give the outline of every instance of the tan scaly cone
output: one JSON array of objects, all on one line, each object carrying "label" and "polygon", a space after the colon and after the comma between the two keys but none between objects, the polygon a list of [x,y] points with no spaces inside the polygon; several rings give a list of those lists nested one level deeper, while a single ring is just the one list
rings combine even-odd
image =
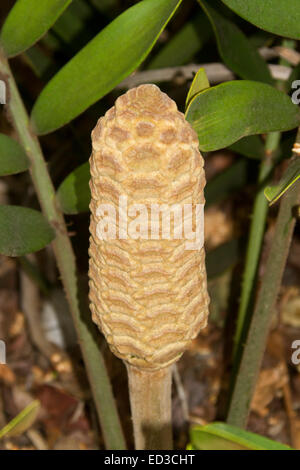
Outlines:
[{"label": "tan scaly cone", "polygon": [[[141,213],[130,213],[130,207],[134,204],[143,204],[147,207],[150,222],[150,204],[166,204],[170,207],[174,204],[204,204],[205,177],[202,157],[198,149],[197,136],[174,102],[154,85],[143,85],[129,91],[117,99],[115,105],[98,122],[92,133],[91,179],[90,268],[90,299],[93,318],[105,336],[113,353],[125,361],[128,370],[130,395],[136,445],[137,449],[171,449],[171,378],[170,365],[179,359],[189,343],[207,323],[209,298],[207,292],[204,248],[197,250],[186,250],[186,239],[162,239],[161,228],[157,239],[150,239],[150,227],[146,235],[149,239],[133,239],[134,221]],[[116,214],[115,221],[110,209],[110,228],[117,237],[103,240],[97,230],[108,213],[96,212],[101,204],[109,204]],[[119,198],[127,196],[128,226],[133,230],[124,240],[124,224],[119,216]],[[171,234],[174,227],[171,217]]]}]

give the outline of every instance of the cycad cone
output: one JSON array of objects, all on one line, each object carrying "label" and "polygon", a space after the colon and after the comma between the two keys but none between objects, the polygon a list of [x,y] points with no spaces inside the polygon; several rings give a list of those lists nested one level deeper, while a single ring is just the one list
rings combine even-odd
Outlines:
[{"label": "cycad cone", "polygon": [[[203,168],[203,158],[199,152],[197,136],[174,102],[154,85],[143,85],[129,91],[117,99],[115,105],[98,122],[92,133],[91,179],[90,270],[90,297],[93,319],[104,334],[113,352],[129,364],[142,369],[154,370],[166,367],[179,358],[189,343],[206,324],[208,313],[208,296],[207,292],[204,249],[186,250],[186,239],[120,239],[100,240],[96,233],[97,225],[102,218],[95,213],[100,204],[112,204],[118,215],[119,197],[126,195],[129,213],[132,204],[145,204],[148,209],[151,204],[204,204],[205,175]],[[128,216],[128,224],[136,218]],[[116,218],[117,234],[120,220]]]}]

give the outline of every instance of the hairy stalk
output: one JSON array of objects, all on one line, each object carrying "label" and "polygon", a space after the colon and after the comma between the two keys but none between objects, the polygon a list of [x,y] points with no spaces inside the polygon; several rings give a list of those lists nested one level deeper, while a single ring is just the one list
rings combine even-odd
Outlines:
[{"label": "hairy stalk", "polygon": [[242,291],[240,302],[236,329],[234,341],[234,359],[236,363],[241,352],[240,350],[248,324],[247,319],[252,306],[252,300],[255,283],[264,234],[268,209],[268,203],[264,193],[265,183],[273,169],[276,161],[276,152],[280,141],[281,133],[279,132],[269,133],[266,139],[265,148],[265,157],[262,162],[259,173],[258,182],[259,188],[255,198],[254,206],[247,249]]},{"label": "hairy stalk", "polygon": [[172,450],[172,433],[171,410],[171,387],[172,367],[168,367],[154,371],[139,369],[131,365],[127,365],[131,408],[134,430],[135,445],[137,450]]},{"label": "hairy stalk", "polygon": [[[293,214],[293,209],[298,203],[300,196],[300,181],[290,188],[282,198],[276,224],[275,231],[267,261],[265,272],[250,326],[245,346],[242,355],[228,413],[227,422],[240,427],[246,426],[252,398],[264,351],[267,338],[274,312],[276,302],[290,245],[295,222]],[[296,143],[300,143],[300,131],[298,131]],[[300,158],[295,155],[293,158]]]},{"label": "hairy stalk", "polygon": [[125,449],[125,443],[104,361],[93,334],[94,328],[87,307],[83,305],[79,290],[74,253],[67,231],[63,215],[56,202],[55,192],[37,136],[33,133],[29,123],[29,118],[21,98],[16,84],[8,63],[0,49],[0,77],[7,83],[8,97],[7,109],[20,141],[24,148],[30,161],[30,171],[32,179],[43,213],[56,232],[56,237],[53,242],[53,246],[57,263],[70,308],[77,333],[90,382],[106,446],[110,449]]}]

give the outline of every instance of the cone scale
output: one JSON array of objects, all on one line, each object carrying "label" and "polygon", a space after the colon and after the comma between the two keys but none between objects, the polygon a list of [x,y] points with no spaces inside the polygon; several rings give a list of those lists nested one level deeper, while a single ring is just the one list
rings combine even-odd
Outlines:
[{"label": "cone scale", "polygon": [[[91,311],[93,319],[104,335],[113,353],[126,363],[129,377],[129,387],[136,448],[141,449],[171,449],[171,377],[170,366],[180,358],[189,343],[207,323],[209,298],[207,292],[204,247],[198,244],[195,250],[185,236],[187,225],[192,234],[203,234],[203,221],[199,227],[194,216],[184,219],[187,206],[195,215],[197,206],[204,205],[204,195],[205,177],[202,157],[198,149],[197,135],[172,100],[154,85],[142,85],[119,97],[114,106],[98,122],[92,133],[92,154],[90,160],[91,179],[90,266],[89,270]],[[172,208],[168,219],[164,210]]]}]

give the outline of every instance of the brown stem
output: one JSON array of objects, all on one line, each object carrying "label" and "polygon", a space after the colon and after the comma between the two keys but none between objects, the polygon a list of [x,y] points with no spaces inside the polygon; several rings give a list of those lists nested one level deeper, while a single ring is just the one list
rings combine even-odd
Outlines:
[{"label": "brown stem", "polygon": [[170,366],[166,368],[154,371],[142,370],[132,366],[127,365],[129,384],[129,390],[135,442],[135,446],[137,450],[172,450],[171,400],[171,384],[172,370]]}]

